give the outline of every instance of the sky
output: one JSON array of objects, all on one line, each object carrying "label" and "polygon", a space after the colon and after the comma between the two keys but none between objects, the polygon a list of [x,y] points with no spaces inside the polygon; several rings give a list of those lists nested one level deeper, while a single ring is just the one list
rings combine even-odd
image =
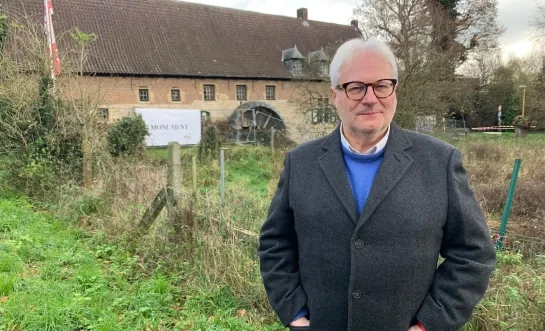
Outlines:
[{"label": "sky", "polygon": [[[352,13],[356,5],[360,1],[354,0],[183,0],[189,2],[193,2],[213,5],[279,15],[296,17],[296,9],[304,7],[308,9],[308,15],[310,20],[315,20],[343,24],[349,24],[352,18]],[[506,30],[499,40],[501,46],[503,51],[504,57],[511,53],[517,56],[523,56],[532,50],[532,43],[530,22],[534,13],[537,9],[537,3],[545,0],[498,0],[499,6],[498,21]]]}]

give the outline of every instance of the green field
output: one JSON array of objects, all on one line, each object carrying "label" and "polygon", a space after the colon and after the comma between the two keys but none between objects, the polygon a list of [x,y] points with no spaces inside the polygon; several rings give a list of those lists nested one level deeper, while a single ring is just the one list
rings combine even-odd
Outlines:
[{"label": "green field", "polygon": [[[21,198],[0,199],[0,330],[254,330],[244,316],[236,317],[236,311],[244,308],[227,288],[205,289],[187,289],[182,286],[185,280],[183,266],[174,272],[159,265],[152,271],[142,265],[142,258],[137,254],[130,254],[122,245],[108,242],[103,234],[85,232],[58,220],[46,213],[34,211],[28,202]],[[262,330],[274,330],[279,328],[263,326]]]}]

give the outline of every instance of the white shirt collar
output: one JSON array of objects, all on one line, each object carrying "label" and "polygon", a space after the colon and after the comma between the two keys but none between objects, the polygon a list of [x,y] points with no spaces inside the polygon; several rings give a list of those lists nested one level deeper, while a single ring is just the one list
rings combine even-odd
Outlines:
[{"label": "white shirt collar", "polygon": [[341,142],[344,147],[352,152],[356,154],[365,155],[373,155],[382,152],[384,149],[388,140],[390,131],[390,126],[388,126],[387,131],[384,137],[375,145],[369,150],[365,153],[361,153],[357,150],[353,148],[347,140],[344,134],[342,129],[343,127],[343,123],[341,122],[340,128],[341,138]]}]

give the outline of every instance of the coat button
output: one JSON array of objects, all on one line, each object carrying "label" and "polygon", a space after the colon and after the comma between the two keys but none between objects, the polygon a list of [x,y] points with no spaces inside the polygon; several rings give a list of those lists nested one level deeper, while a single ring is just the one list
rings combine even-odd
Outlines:
[{"label": "coat button", "polygon": [[363,240],[359,239],[357,239],[354,244],[354,246],[358,249],[359,249],[363,248],[364,244]]},{"label": "coat button", "polygon": [[357,299],[361,298],[362,295],[361,292],[362,291],[356,290],[352,293],[353,298]]}]

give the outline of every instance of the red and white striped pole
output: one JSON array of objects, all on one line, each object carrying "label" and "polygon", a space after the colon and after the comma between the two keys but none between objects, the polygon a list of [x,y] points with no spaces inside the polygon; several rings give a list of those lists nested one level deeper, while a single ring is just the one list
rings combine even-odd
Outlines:
[{"label": "red and white striped pole", "polygon": [[61,73],[61,69],[60,60],[58,55],[58,51],[55,38],[52,19],[53,9],[52,4],[52,0],[44,0],[44,27],[45,33],[47,37],[48,46],[50,61],[50,71],[52,80]]}]

